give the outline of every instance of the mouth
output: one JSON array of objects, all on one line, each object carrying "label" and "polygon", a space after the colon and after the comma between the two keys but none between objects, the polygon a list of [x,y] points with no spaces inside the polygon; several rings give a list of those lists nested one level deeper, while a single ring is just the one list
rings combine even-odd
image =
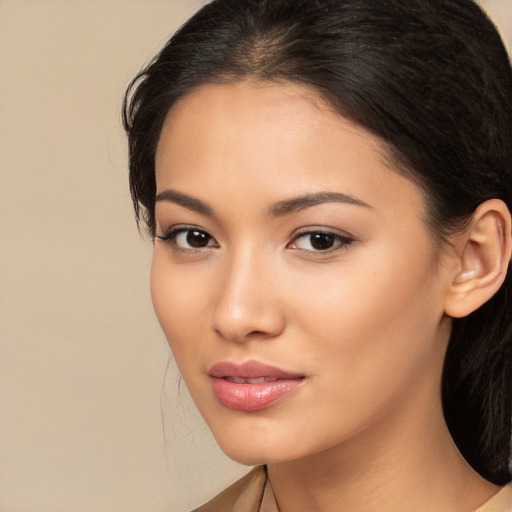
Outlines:
[{"label": "mouth", "polygon": [[273,382],[277,380],[279,380],[272,377],[247,378],[234,377],[230,376],[225,376],[227,377],[224,377],[227,381],[232,382],[238,384],[259,384],[265,382]]},{"label": "mouth", "polygon": [[305,382],[305,376],[283,370],[277,367],[254,361],[250,361],[242,364],[223,362],[216,364],[209,369],[208,373],[212,382],[214,391],[220,403],[231,409],[250,412],[264,409],[269,407],[293,393]]}]

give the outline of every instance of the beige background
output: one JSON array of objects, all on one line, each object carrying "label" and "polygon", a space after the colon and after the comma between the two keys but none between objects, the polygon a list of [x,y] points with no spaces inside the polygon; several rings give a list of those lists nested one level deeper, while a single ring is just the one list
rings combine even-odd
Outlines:
[{"label": "beige background", "polygon": [[[128,80],[160,47],[168,36],[202,2],[191,0],[0,0],[0,512],[156,512],[185,510],[205,499],[247,470],[223,458],[191,405],[172,364],[166,374],[169,350],[153,316],[147,284],[151,246],[139,238],[134,225],[127,186],[124,138],[120,128],[120,100]],[[512,45],[512,0],[496,0],[486,2]]]}]

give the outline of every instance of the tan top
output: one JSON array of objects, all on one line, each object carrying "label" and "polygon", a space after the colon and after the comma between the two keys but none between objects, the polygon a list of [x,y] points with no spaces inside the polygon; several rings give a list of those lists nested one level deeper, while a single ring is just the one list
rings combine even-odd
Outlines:
[{"label": "tan top", "polygon": [[[271,488],[268,484],[266,472],[263,466],[258,466],[241,479],[239,480],[208,502],[192,512],[278,512],[277,505]],[[484,504],[473,512],[512,512],[512,484],[509,484],[500,490],[497,494]]]},{"label": "tan top", "polygon": [[267,477],[266,472],[263,466],[258,466],[242,478],[233,484],[211,500],[192,512],[260,512],[260,510],[266,485]]}]

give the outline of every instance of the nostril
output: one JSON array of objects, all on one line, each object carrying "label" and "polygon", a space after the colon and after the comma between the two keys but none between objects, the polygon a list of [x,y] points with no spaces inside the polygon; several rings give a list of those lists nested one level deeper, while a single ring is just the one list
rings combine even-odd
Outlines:
[{"label": "nostril", "polygon": [[250,332],[246,335],[249,337],[253,337],[264,336],[268,335],[265,332],[256,330],[251,332]]}]

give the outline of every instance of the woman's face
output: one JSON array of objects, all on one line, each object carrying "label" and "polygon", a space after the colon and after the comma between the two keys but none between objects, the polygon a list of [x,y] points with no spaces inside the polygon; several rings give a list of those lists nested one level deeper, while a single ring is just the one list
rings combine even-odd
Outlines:
[{"label": "woman's face", "polygon": [[223,450],[234,459],[249,464],[294,460],[345,446],[412,418],[420,422],[438,405],[442,362],[450,325],[444,314],[445,272],[442,261],[436,261],[432,239],[425,222],[424,198],[418,186],[390,169],[379,141],[366,131],[334,113],[308,90],[294,85],[241,83],[230,85],[204,85],[188,95],[173,108],[163,128],[156,155],[157,222],[151,282],[155,310],[192,397]]}]

